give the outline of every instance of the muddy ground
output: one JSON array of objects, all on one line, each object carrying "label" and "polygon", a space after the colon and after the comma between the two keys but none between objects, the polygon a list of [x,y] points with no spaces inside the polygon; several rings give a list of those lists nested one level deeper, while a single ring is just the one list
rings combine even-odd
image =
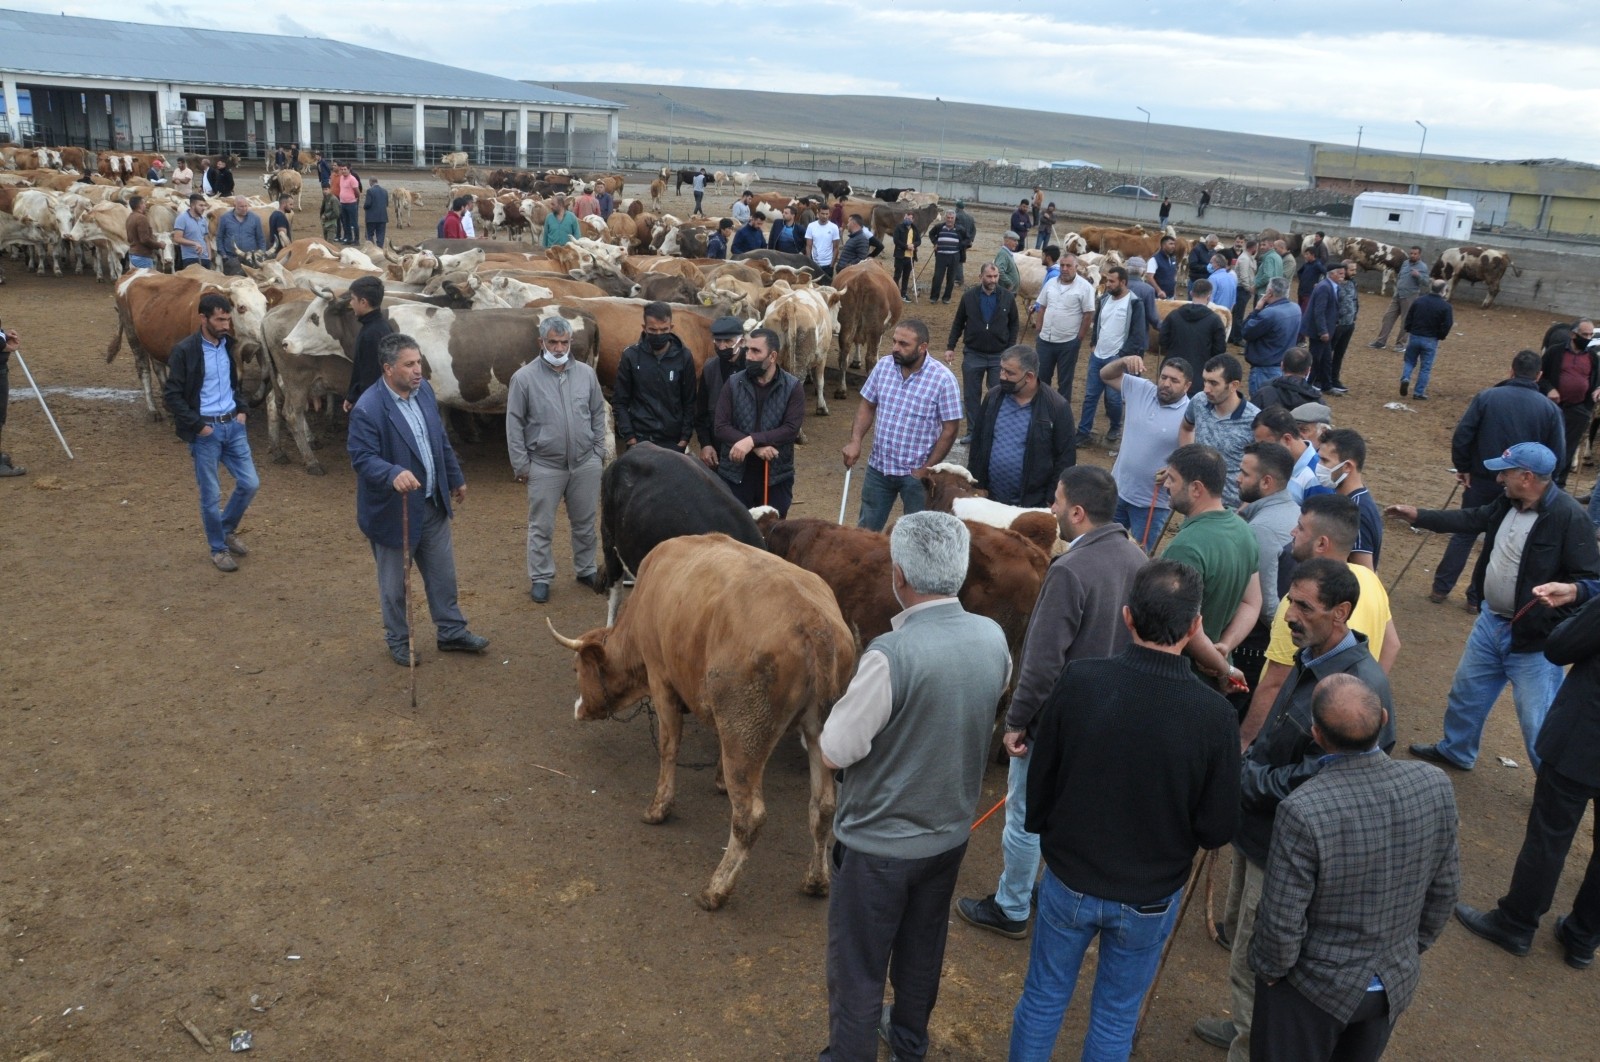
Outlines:
[{"label": "muddy ground", "polygon": [[[464,610],[493,646],[484,658],[439,655],[423,638],[417,709],[383,649],[370,551],[353,523],[352,478],[339,432],[324,442],[325,478],[267,461],[264,415],[250,417],[263,487],[240,533],[252,552],[230,576],[209,565],[187,450],[137,403],[54,393],[49,401],[78,459],[68,462],[32,401],[15,396],[4,444],[29,475],[0,483],[0,979],[0,1059],[198,1058],[186,1021],[213,1040],[249,1028],[259,1057],[724,1060],[813,1057],[825,1042],[825,904],[798,893],[807,849],[804,755],[786,741],[768,770],[768,823],[728,908],[708,915],[692,902],[720,855],[729,811],[706,770],[681,770],[676,815],[661,827],[640,821],[656,774],[648,721],[575,723],[570,656],[544,633],[545,615],[570,634],[604,622],[604,601],[572,583],[563,519],[557,533],[561,572],[548,608],[530,603],[524,576],[525,499],[497,438],[459,447],[471,490],[454,527]],[[1421,992],[1395,1033],[1390,1058],[1591,1059],[1596,974],[1568,970],[1547,928],[1527,959],[1513,959],[1452,925],[1425,959]],[[1448,436],[1465,403],[1550,323],[1543,315],[1457,303],[1458,334],[1443,346],[1429,403],[1393,413],[1399,355],[1367,350],[1384,302],[1367,295],[1335,417],[1369,438],[1369,481],[1380,501],[1439,505],[1450,491]],[[0,309],[43,386],[132,389],[132,360],[102,356],[116,324],[108,289],[85,277],[31,279],[10,263]],[[1392,596],[1404,647],[1394,678],[1400,743],[1437,737],[1446,689],[1471,619],[1457,607],[1427,603],[1428,575],[1444,544],[1391,524],[1381,574],[1392,581],[1421,541],[1421,554]],[[1002,1058],[1028,948],[953,921],[931,1057],[971,1061]],[[1491,905],[1507,883],[1531,798],[1532,772],[1498,766],[1497,755],[1525,760],[1508,700],[1491,716],[1480,768],[1453,779],[1462,813],[1463,900]],[[1227,1003],[1227,956],[1209,942],[1198,906],[1183,925],[1137,1054],[1143,1059],[1221,1059],[1189,1027]],[[853,398],[808,424],[795,513],[834,518]],[[974,834],[959,894],[990,893],[1001,862],[998,816]],[[1576,842],[1554,911],[1565,911],[1593,845],[1587,825]],[[404,238],[431,234],[444,194],[439,184],[395,173],[431,197]],[[1088,992],[1070,1009],[1057,1057],[1078,1056]],[[715,756],[708,732],[690,724],[681,761],[701,765]],[[984,256],[1005,224],[1000,212],[979,211]],[[954,307],[920,308],[940,343]],[[982,807],[1004,795],[1003,768],[987,776]]]}]

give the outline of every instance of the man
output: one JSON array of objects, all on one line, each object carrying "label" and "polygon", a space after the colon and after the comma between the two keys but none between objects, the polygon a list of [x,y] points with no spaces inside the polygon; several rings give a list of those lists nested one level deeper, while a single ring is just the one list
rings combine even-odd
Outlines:
[{"label": "man", "polygon": [[[855,679],[831,711],[819,741],[825,766],[844,771],[838,791],[828,915],[827,975],[829,1003],[829,1045],[820,1058],[842,1062],[874,1062],[881,1035],[896,1057],[923,1059],[928,1049],[927,1026],[937,995],[948,928],[948,912],[981,788],[995,706],[1009,679],[1010,656],[1003,633],[994,621],[967,613],[956,598],[966,576],[970,544],[967,528],[950,514],[927,512],[903,516],[890,536],[892,590],[904,609],[861,655]],[[881,1007],[886,974],[895,989],[892,1007]]]},{"label": "man", "polygon": [[[1325,274],[1325,269],[1312,246],[1306,245],[1302,251],[1302,260],[1296,271],[1296,299],[1301,312],[1305,313],[1309,305],[1311,295],[1316,285],[1321,282]],[[1331,342],[1331,326],[1329,332]]]},{"label": "man", "polygon": [[[1231,658],[1251,682],[1256,682],[1266,664],[1266,654],[1280,597],[1274,591],[1277,584],[1281,553],[1291,544],[1293,532],[1300,515],[1300,507],[1286,487],[1291,479],[1293,459],[1287,449],[1278,442],[1256,440],[1246,447],[1238,478],[1238,491],[1242,506],[1239,512],[1256,538],[1259,559],[1258,574],[1263,599],[1259,618],[1245,638],[1232,651]],[[1251,692],[1235,690],[1227,695],[1242,720],[1251,704]]]},{"label": "man", "polygon": [[785,519],[791,505],[796,472],[794,447],[803,425],[805,403],[804,388],[797,377],[779,368],[780,338],[772,329],[756,328],[747,337],[744,371],[727,380],[718,398],[714,418],[714,434],[719,449],[716,470],[744,507],[771,506]]},{"label": "man", "polygon": [[1212,287],[1211,303],[1231,314],[1237,301],[1238,282],[1232,268],[1232,262],[1226,254],[1219,252],[1211,256],[1208,266],[1208,279]]},{"label": "man", "polygon": [[1362,475],[1367,450],[1364,438],[1352,428],[1329,431],[1317,446],[1318,456],[1317,475],[1321,483],[1357,503],[1360,529],[1347,559],[1353,564],[1376,570],[1380,560],[1383,538],[1382,513],[1366,487]]},{"label": "man", "polygon": [[1056,278],[1060,273],[1060,262],[1061,252],[1059,247],[1051,243],[1039,250],[1039,257],[1045,268],[1044,276],[1041,282],[1041,288]]},{"label": "man", "polygon": [[1197,217],[1203,218],[1204,214],[1211,204],[1212,198],[1210,189],[1202,189],[1197,201]]},{"label": "man", "polygon": [[928,239],[934,249],[934,264],[933,277],[930,286],[930,302],[949,302],[953,288],[961,274],[961,263],[968,241],[959,225],[955,211],[946,211],[943,221],[929,228]]},{"label": "man", "polygon": [[1108,429],[1103,439],[1104,445],[1111,446],[1120,441],[1122,424],[1122,399],[1120,389],[1105,387],[1101,373],[1113,360],[1144,353],[1148,340],[1144,305],[1131,294],[1128,284],[1129,271],[1126,267],[1110,266],[1103,273],[1104,294],[1099,298],[1092,324],[1092,354],[1089,362],[1085,393],[1075,443],[1080,449],[1090,445],[1090,435],[1103,392],[1108,418]]},{"label": "man", "polygon": [[176,270],[181,271],[195,264],[207,269],[211,268],[211,252],[208,240],[208,224],[205,216],[206,200],[202,194],[197,193],[190,196],[189,209],[176,215],[172,237],[177,258]]},{"label": "man", "polygon": [[[1545,655],[1553,665],[1572,665],[1552,703],[1537,745],[1544,764],[1536,777],[1532,807],[1509,889],[1493,910],[1481,911],[1459,903],[1455,916],[1471,931],[1519,957],[1528,953],[1539,922],[1551,906],[1572,841],[1584,818],[1586,806],[1600,797],[1600,607],[1593,602],[1600,593],[1600,582],[1588,580],[1578,583],[1551,583],[1534,588],[1535,596],[1546,606],[1559,607],[1588,602],[1553,631],[1545,643]],[[1600,934],[1600,849],[1594,849],[1569,914],[1556,920],[1555,932],[1568,966],[1581,971],[1592,965]]]},{"label": "man", "polygon": [[[319,217],[324,239],[330,242],[338,242],[338,230],[340,219],[340,205],[336,195],[330,188],[324,188],[319,211]],[[455,234],[463,236],[458,207],[453,205],[451,211],[440,224],[440,235],[451,236],[450,223],[455,225]]]},{"label": "man", "polygon": [[273,161],[273,169],[282,171],[287,165],[287,153],[282,145],[278,145],[274,150]]},{"label": "man", "polygon": [[818,271],[817,279],[824,283],[831,281],[835,268],[836,249],[841,237],[839,228],[832,220],[820,217],[808,225],[805,232],[807,258],[815,265]]},{"label": "man", "polygon": [[[451,531],[452,505],[464,502],[467,484],[442,423],[432,387],[423,378],[421,353],[416,339],[396,332],[380,342],[382,380],[365,392],[350,413],[348,448],[357,480],[357,523],[371,544],[377,570],[381,610],[389,655],[396,664],[409,667],[416,659],[408,650],[410,631],[406,607],[406,548],[421,577],[440,652],[484,652],[490,641],[471,632],[457,602],[457,582]],[[409,527],[409,541],[401,532]]]},{"label": "man", "polygon": [[1038,835],[1048,871],[1041,882],[1037,929],[1009,1043],[1011,1062],[1049,1062],[1087,947],[1098,938],[1097,972],[1083,1052],[1085,1058],[1127,1058],[1142,1001],[1155,977],[1164,943],[1173,930],[1196,849],[1218,847],[1232,839],[1239,818],[1239,754],[1231,712],[1224,699],[1195,680],[1181,654],[1187,642],[1200,636],[1202,587],[1198,573],[1181,564],[1157,560],[1138,572],[1122,614],[1134,642],[1110,660],[1075,660],[1066,666],[1042,710],[1027,786],[1027,828]]},{"label": "man", "polygon": [[615,208],[614,196],[609,186],[602,182],[593,196],[595,200],[599,214],[602,220],[608,220]]},{"label": "man", "polygon": [[[1253,440],[1262,443],[1275,443],[1283,446],[1290,456],[1292,466],[1284,486],[1295,505],[1300,506],[1308,496],[1318,493],[1332,493],[1330,488],[1319,488],[1319,459],[1316,446],[1302,436],[1300,423],[1289,410],[1280,405],[1273,405],[1262,409],[1252,423]],[[1270,592],[1276,584],[1276,578],[1263,584],[1264,590]]]},{"label": "man", "polygon": [[221,199],[231,199],[234,194],[235,185],[234,177],[226,155],[217,158],[211,173],[211,182],[214,196]]},{"label": "man", "polygon": [[[439,234],[441,238],[452,239],[469,239],[462,220],[470,203],[470,197],[459,196],[452,200],[449,208],[440,225]],[[324,218],[324,226],[326,231],[326,218]]]},{"label": "man", "polygon": [[697,375],[692,354],[672,330],[673,310],[668,303],[652,302],[643,307],[643,329],[640,340],[624,350],[619,363],[612,401],[617,438],[624,441],[624,450],[644,441],[684,453],[690,440],[694,422]]},{"label": "man", "polygon": [[915,223],[913,211],[907,210],[892,232],[894,252],[894,278],[904,303],[910,303],[911,299],[907,289],[913,279],[915,264],[919,255],[922,236]]},{"label": "man", "polygon": [[1574,582],[1600,576],[1600,553],[1586,513],[1573,498],[1551,483],[1557,455],[1539,443],[1523,442],[1484,464],[1497,474],[1505,495],[1477,508],[1448,511],[1422,510],[1406,505],[1389,506],[1386,512],[1424,530],[1483,533],[1485,538],[1472,580],[1484,589],[1483,605],[1466,643],[1447,698],[1443,739],[1435,744],[1412,744],[1411,755],[1460,770],[1474,767],[1484,723],[1497,698],[1509,681],[1530,764],[1538,771],[1537,738],[1546,713],[1563,675],[1560,667],[1549,662],[1542,653],[1546,638],[1566,613],[1552,608],[1525,608],[1534,600],[1533,587],[1552,582]]},{"label": "man", "polygon": [[1226,352],[1226,328],[1221,318],[1210,309],[1214,288],[1211,280],[1200,278],[1190,284],[1191,302],[1166,315],[1159,328],[1160,348],[1164,355],[1180,357],[1189,364],[1193,390],[1190,395],[1199,393],[1202,370],[1209,360]]},{"label": "man", "polygon": [[1251,391],[1250,399],[1259,409],[1266,410],[1278,405],[1289,412],[1302,405],[1321,402],[1322,392],[1308,380],[1312,364],[1312,353],[1305,347],[1295,346],[1284,352],[1280,366],[1281,374],[1272,378],[1264,385]]},{"label": "man", "polygon": [[1583,318],[1573,323],[1567,343],[1546,348],[1541,364],[1539,386],[1559,409],[1564,424],[1565,456],[1559,465],[1555,480],[1558,486],[1565,490],[1568,476],[1593,417],[1596,401],[1600,399],[1600,355],[1590,348],[1596,334],[1593,320]]},{"label": "man", "polygon": [[333,188],[340,204],[339,237],[341,241],[352,245],[359,242],[359,233],[357,212],[360,195],[359,183],[346,164],[341,163],[337,167]]},{"label": "man", "polygon": [[1264,297],[1268,286],[1273,279],[1286,279],[1282,289],[1283,297],[1287,296],[1287,282],[1282,257],[1279,253],[1279,249],[1287,249],[1282,240],[1272,244],[1260,244],[1254,283],[1254,291],[1259,301]]},{"label": "man", "polygon": [[806,250],[804,234],[804,228],[797,223],[794,210],[786,206],[782,212],[781,220],[774,222],[766,244],[767,248],[793,254],[804,254]]},{"label": "man", "polygon": [[1449,303],[1441,295],[1445,281],[1433,281],[1430,291],[1417,297],[1413,302],[1405,317],[1405,329],[1411,336],[1405,348],[1399,391],[1401,398],[1407,395],[1413,370],[1417,372],[1415,398],[1420,401],[1429,399],[1426,393],[1434,359],[1441,342],[1448,337],[1453,327],[1453,311]]},{"label": "man", "polygon": [[1146,325],[1151,329],[1159,329],[1162,319],[1156,302],[1157,298],[1155,288],[1145,280],[1145,260],[1136,256],[1127,260],[1126,265],[1128,273],[1128,286],[1130,293],[1144,305]]},{"label": "man", "polygon": [[[463,207],[460,213],[460,221],[465,238],[472,239],[478,238],[475,230],[477,210],[477,197],[471,193],[463,196]],[[565,205],[564,197],[559,196],[555,197]]]},{"label": "man", "polygon": [[996,253],[994,264],[999,271],[1001,288],[1014,296],[1020,288],[1020,272],[1015,260],[1015,253],[1020,244],[1020,234],[1013,231],[1007,231],[1002,238],[1002,246]]},{"label": "man", "polygon": [[385,243],[388,218],[389,196],[387,189],[381,187],[377,178],[372,178],[369,182],[364,198],[364,220],[367,240],[382,249]]},{"label": "man", "polygon": [[[3,440],[3,432],[7,414],[9,399],[9,356],[19,349],[20,340],[19,333],[0,330],[0,440]],[[0,478],[9,478],[26,474],[26,467],[13,465],[10,454],[0,450]]]},{"label": "man", "polygon": [[326,157],[319,153],[315,156],[319,183],[323,191],[331,190],[332,172],[332,165]]},{"label": "man", "polygon": [[1226,480],[1223,459],[1216,450],[1198,443],[1181,446],[1169,455],[1164,480],[1174,510],[1186,518],[1161,557],[1186,564],[1201,573],[1204,589],[1204,638],[1192,640],[1184,649],[1198,668],[1223,678],[1243,677],[1237,668],[1228,665],[1228,652],[1243,640],[1258,619],[1263,595],[1258,576],[1259,554],[1255,536],[1237,514],[1223,508],[1221,498]]},{"label": "man", "polygon": [[346,413],[350,412],[362,395],[382,376],[380,346],[381,340],[395,331],[380,310],[387,291],[383,282],[375,276],[362,276],[352,282],[348,292],[351,313],[355,315],[359,328],[349,386],[344,397],[343,408]]},{"label": "man", "polygon": [[1329,258],[1329,250],[1326,240],[1326,234],[1320,230],[1313,234],[1311,241],[1305,245],[1315,256],[1318,262],[1326,265]]},{"label": "man", "polygon": [[709,468],[716,469],[719,462],[719,448],[715,436],[715,415],[721,392],[726,383],[746,368],[745,334],[742,320],[731,316],[723,316],[712,322],[711,333],[715,357],[708,358],[701,368],[696,395],[696,432],[699,438],[701,460]]},{"label": "man", "polygon": [[706,250],[706,257],[713,260],[723,260],[727,258],[729,253],[729,242],[734,230],[734,221],[730,218],[719,219],[716,229],[708,239]]},{"label": "man", "polygon": [[1061,256],[1059,271],[1054,279],[1046,279],[1030,312],[1038,336],[1037,349],[1040,366],[1039,380],[1045,387],[1056,386],[1070,405],[1077,361],[1083,338],[1092,332],[1095,308],[1094,286],[1077,273],[1078,261],[1075,255],[1068,253]]},{"label": "man", "polygon": [[849,233],[838,255],[836,271],[844,269],[882,253],[882,241],[865,228],[861,214],[851,214],[846,224]]},{"label": "man", "polygon": [[1406,320],[1411,306],[1416,298],[1430,287],[1428,266],[1421,260],[1422,251],[1419,245],[1409,248],[1407,260],[1402,263],[1396,277],[1394,293],[1382,319],[1378,336],[1369,346],[1374,349],[1383,349],[1387,344],[1390,331],[1397,321],[1401,323],[1401,331],[1397,336],[1396,351],[1404,351],[1407,345],[1400,341],[1406,334]]},{"label": "man", "polygon": [[1320,274],[1306,292],[1299,331],[1307,338],[1313,365],[1310,382],[1320,390],[1329,390],[1333,385],[1333,336],[1338,326],[1339,312],[1339,285],[1344,277],[1344,265],[1342,261],[1332,263],[1324,269],[1308,248],[1308,266],[1314,267]]},{"label": "man", "polygon": [[1099,372],[1105,386],[1118,391],[1127,414],[1130,432],[1118,452],[1112,470],[1118,496],[1114,520],[1133,534],[1135,540],[1148,555],[1160,540],[1171,513],[1170,500],[1163,483],[1167,457],[1178,445],[1178,436],[1190,399],[1189,363],[1173,357],[1162,361],[1156,384],[1144,379],[1145,363],[1140,355],[1114,359]]},{"label": "man", "polygon": [[733,204],[731,210],[732,219],[737,225],[742,226],[748,223],[752,215],[753,192],[746,190],[741,195]]},{"label": "man", "polygon": [[1223,505],[1230,509],[1238,508],[1237,478],[1245,446],[1254,439],[1254,419],[1260,410],[1240,393],[1242,366],[1232,355],[1218,354],[1205,363],[1202,376],[1204,397],[1202,401],[1192,402],[1186,411],[1179,437],[1180,446],[1196,443],[1218,450],[1225,462],[1225,488],[1223,492]]},{"label": "man", "polygon": [[553,206],[545,222],[542,245],[546,249],[556,246],[564,246],[571,240],[579,238],[581,234],[577,217],[568,210],[565,196],[559,194],[554,197]]},{"label": "man", "polygon": [[[1241,327],[1240,335],[1244,342],[1246,360],[1251,367],[1248,389],[1252,395],[1282,373],[1281,365],[1285,354],[1294,347],[1300,324],[1300,311],[1287,297],[1287,281],[1281,276],[1269,278],[1263,286],[1264,291],[1257,306]],[[1258,269],[1257,277],[1259,282],[1262,271]]]},{"label": "man", "polygon": [[963,198],[955,203],[955,222],[963,237],[962,249],[959,257],[955,279],[957,285],[965,285],[964,268],[967,249],[973,245],[976,239],[977,229],[976,221],[966,209],[966,203]]},{"label": "man", "polygon": [[1241,331],[1243,323],[1255,299],[1255,281],[1257,268],[1259,241],[1249,240],[1244,242],[1239,254],[1234,259],[1233,268],[1237,283],[1237,292],[1234,304],[1229,339],[1230,345],[1242,345]]},{"label": "man", "polygon": [[217,246],[222,259],[224,274],[231,276],[243,276],[241,258],[249,254],[259,254],[267,248],[260,220],[257,216],[250,212],[248,200],[241,195],[233,198],[233,211],[223,215],[218,224],[217,233]]},{"label": "man", "polygon": [[1130,629],[1122,619],[1123,606],[1147,557],[1112,518],[1117,501],[1116,484],[1105,470],[1095,466],[1073,466],[1060,473],[1051,507],[1069,549],[1050,563],[1031,617],[1021,653],[1017,681],[1005,717],[1004,745],[1010,757],[1003,837],[1004,865],[995,893],[983,898],[964,898],[957,903],[958,914],[968,923],[1016,940],[1026,936],[1040,860],[1039,836],[1026,830],[1028,773],[1032,755],[1030,732],[1036,728],[1039,713],[1068,662],[1116,656],[1130,644]]},{"label": "man", "polygon": [[[1372,569],[1348,561],[1357,532],[1358,514],[1352,501],[1332,494],[1308,497],[1290,532],[1290,577],[1299,563],[1321,557],[1347,563],[1356,577],[1360,593],[1347,620],[1349,628],[1366,637],[1384,673],[1390,674],[1402,645],[1394,622],[1387,591]],[[1255,737],[1294,663],[1294,644],[1281,601],[1275,607],[1264,652],[1265,665],[1256,678],[1256,689],[1250,700],[1251,710],[1241,724],[1241,740],[1247,742]]]},{"label": "man", "polygon": [[600,214],[600,205],[597,197],[593,195],[592,190],[585,188],[579,193],[573,204],[573,212],[580,222],[587,217]]},{"label": "man", "polygon": [[1220,242],[1216,234],[1208,234],[1203,241],[1197,241],[1191,249],[1188,258],[1188,280],[1187,291],[1192,296],[1194,285],[1200,280],[1208,278],[1210,260]]},{"label": "man", "polygon": [[128,199],[129,213],[125,228],[128,244],[128,261],[131,268],[153,269],[160,249],[155,239],[148,215],[148,202],[143,196],[133,195]]},{"label": "man", "polygon": [[1009,220],[1009,232],[1014,235],[1018,246],[1025,246],[1027,233],[1032,225],[1033,218],[1030,209],[1030,201],[1024,197],[1013,212]]},{"label": "man", "polygon": [[986,489],[990,498],[1004,504],[1035,508],[1047,506],[1053,498],[1055,485],[1063,471],[1076,463],[1071,407],[1057,392],[1039,385],[1037,353],[1028,346],[1013,346],[1000,356],[998,386],[989,390],[982,403],[973,430],[968,465],[979,487]]},{"label": "man", "polygon": [[1349,616],[1360,595],[1360,584],[1348,565],[1325,557],[1305,561],[1295,569],[1286,602],[1279,606],[1298,649],[1293,668],[1277,694],[1258,736],[1246,747],[1241,774],[1242,816],[1234,847],[1227,910],[1237,913],[1230,956],[1231,1019],[1200,1019],[1193,1031],[1207,1043],[1228,1048],[1230,1062],[1247,1062],[1252,1056],[1252,1027],[1256,982],[1249,962],[1274,822],[1279,804],[1323,766],[1310,733],[1315,689],[1331,675],[1352,674],[1376,693],[1388,717],[1380,729],[1378,744],[1386,753],[1395,743],[1392,699],[1388,679],[1368,649],[1365,637],[1348,629]]},{"label": "man", "polygon": [[1163,236],[1160,241],[1158,251],[1149,261],[1145,274],[1146,280],[1154,286],[1156,297],[1166,299],[1173,298],[1176,287],[1178,264],[1176,238],[1169,236]]},{"label": "man", "polygon": [[1342,276],[1338,283],[1338,319],[1332,339],[1331,383],[1326,392],[1335,396],[1348,394],[1348,389],[1342,381],[1342,367],[1354,331],[1360,308],[1359,297],[1355,279],[1355,265],[1347,260],[1341,262]]},{"label": "man", "polygon": [[571,359],[572,326],[563,318],[553,315],[540,322],[541,356],[525,364],[512,375],[507,393],[506,432],[514,479],[528,485],[527,568],[532,601],[539,604],[548,602],[555,569],[551,546],[556,510],[564,500],[571,526],[573,563],[578,583],[593,588],[597,580],[595,522],[607,428],[606,404],[593,368]]},{"label": "man", "polygon": [[891,334],[891,359],[879,359],[865,381],[848,442],[842,450],[843,465],[850,470],[859,459],[866,432],[875,426],[873,445],[862,490],[858,526],[875,531],[883,529],[897,496],[907,514],[924,510],[927,500],[920,479],[928,467],[942,461],[955,441],[962,414],[960,389],[952,372],[943,364],[928,357],[928,329],[923,321],[913,318],[901,321]]},{"label": "man", "polygon": [[[1458,422],[1452,440],[1452,458],[1456,479],[1463,485],[1462,510],[1487,505],[1504,494],[1497,475],[1484,464],[1521,441],[1539,442],[1558,456],[1558,468],[1565,453],[1565,431],[1559,410],[1540,393],[1538,379],[1542,366],[1536,352],[1524,349],[1513,358],[1511,377],[1477,393]],[[1429,600],[1438,605],[1445,601],[1458,580],[1477,537],[1475,533],[1454,534],[1437,566]],[[1482,588],[1474,582],[1467,587],[1465,607],[1475,613],[1481,604]]]},{"label": "man", "polygon": [[1378,745],[1386,717],[1380,698],[1352,675],[1334,675],[1318,685],[1313,696],[1312,740],[1323,753],[1319,772],[1281,803],[1275,820],[1249,962],[1256,975],[1250,1047],[1257,1058],[1327,1062],[1332,1059],[1375,1060],[1382,1055],[1398,1016],[1410,1005],[1420,978],[1420,954],[1432,946],[1444,928],[1460,884],[1457,811],[1451,784],[1437,768],[1390,759]]},{"label": "man", "polygon": [[[702,167],[693,177],[691,183],[694,202],[694,216],[703,216],[703,200],[707,179],[706,170]],[[681,184],[677,187],[681,188]]]},{"label": "man", "polygon": [[999,379],[1000,355],[1015,343],[1018,332],[1018,313],[1014,294],[1000,286],[998,269],[992,262],[981,266],[980,284],[964,292],[954,316],[944,355],[945,364],[953,366],[957,337],[962,341],[961,373],[964,385],[964,405],[969,433],[962,440],[963,445],[970,444],[973,427],[976,423],[985,387],[992,388]]},{"label": "man", "polygon": [[[247,556],[249,551],[235,534],[259,487],[246,432],[246,400],[240,384],[229,300],[218,293],[203,294],[198,303],[199,330],[171,347],[163,396],[179,438],[188,444],[198,488],[202,524],[214,566],[225,573],[239,569],[235,557]],[[217,470],[219,462],[236,481],[225,508],[218,510],[220,494]]]},{"label": "man", "polygon": [[766,238],[761,228],[761,217],[752,213],[744,225],[734,235],[729,252],[735,256],[750,251],[763,249],[766,245]]},{"label": "man", "polygon": [[268,245],[270,250],[275,253],[287,247],[293,240],[289,217],[296,212],[292,195],[279,196],[277,207],[269,217],[268,228]]}]

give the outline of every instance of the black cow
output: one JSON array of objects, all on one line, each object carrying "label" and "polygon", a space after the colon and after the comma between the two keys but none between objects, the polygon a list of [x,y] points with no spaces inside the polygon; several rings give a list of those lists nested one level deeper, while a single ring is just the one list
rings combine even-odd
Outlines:
[{"label": "black cow", "polygon": [[878,188],[874,193],[875,198],[887,203],[897,203],[902,193],[913,192],[917,190],[913,188],[891,188]]},{"label": "black cow", "polygon": [[822,193],[826,196],[830,196],[841,200],[849,198],[852,192],[852,188],[848,181],[840,180],[819,179],[816,183]]},{"label": "black cow", "polygon": [[[676,182],[674,194],[681,194],[684,184],[692,185],[694,178],[699,171],[692,168],[681,168],[676,171]],[[709,179],[710,175],[707,175],[709,184]]]},{"label": "black cow", "polygon": [[609,592],[608,625],[614,624],[625,573],[637,572],[646,555],[659,543],[674,537],[720,532],[763,551],[767,545],[749,512],[700,460],[644,441],[618,457],[603,472],[601,488],[601,534],[603,561],[594,584],[597,592]]}]

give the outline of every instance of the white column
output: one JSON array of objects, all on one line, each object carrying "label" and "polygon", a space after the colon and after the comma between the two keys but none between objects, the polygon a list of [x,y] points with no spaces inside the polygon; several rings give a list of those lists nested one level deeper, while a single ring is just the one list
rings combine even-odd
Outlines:
[{"label": "white column", "polygon": [[380,157],[386,154],[388,128],[388,104],[376,105],[375,114],[375,125],[376,145]]},{"label": "white column", "polygon": [[299,145],[304,152],[309,152],[311,143],[311,129],[310,114],[311,98],[309,93],[301,93],[296,104],[297,133]]},{"label": "white column", "polygon": [[620,166],[618,149],[619,129],[619,114],[613,111],[608,114],[608,140],[607,144],[608,158],[608,165],[612,167]]},{"label": "white column", "polygon": [[20,143],[22,134],[20,104],[18,96],[17,85],[15,78],[9,76],[5,78],[3,90],[6,116],[14,142]]},{"label": "white column", "polygon": [[414,104],[413,131],[414,153],[414,164],[417,169],[427,168],[425,126],[425,108],[423,103],[419,101]]},{"label": "white column", "polygon": [[548,165],[548,153],[550,124],[550,113],[541,111],[539,115],[539,150],[540,166]]},{"label": "white column", "polygon": [[518,112],[517,145],[517,167],[526,168],[528,164],[528,136],[529,126],[528,119],[529,115],[527,107],[521,107]]},{"label": "white column", "polygon": [[473,112],[475,119],[475,138],[474,142],[475,152],[473,159],[474,163],[482,165],[484,160],[484,153],[486,145],[485,132],[485,111],[478,110]]},{"label": "white column", "polygon": [[272,161],[276,148],[277,109],[279,105],[277,100],[273,99],[262,100],[265,118],[265,152],[268,168],[272,167]]},{"label": "white column", "polygon": [[574,116],[570,111],[564,115],[566,164],[569,168],[574,166],[573,151],[573,120]]},{"label": "white column", "polygon": [[248,97],[243,100],[245,117],[245,130],[247,144],[254,146],[256,142],[256,135],[257,129],[254,110],[256,101]]}]

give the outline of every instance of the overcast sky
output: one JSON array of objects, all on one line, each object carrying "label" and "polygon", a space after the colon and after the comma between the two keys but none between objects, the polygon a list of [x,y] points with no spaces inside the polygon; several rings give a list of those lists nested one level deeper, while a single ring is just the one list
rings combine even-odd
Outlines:
[{"label": "overcast sky", "polygon": [[93,17],[326,37],[521,79],[614,81],[774,90],[916,96],[1142,120],[1136,106],[1148,108],[1154,121],[1352,145],[1364,125],[1363,147],[1414,152],[1427,125],[1427,153],[1505,158],[1566,157],[1600,163],[1600,19],[1587,4],[1552,0],[1344,0],[1334,5],[1272,0],[1134,0],[1102,5],[1060,5],[1062,13],[1001,1],[976,11],[969,0],[607,0],[460,7],[434,0],[341,0],[290,5],[271,0],[207,7],[147,0],[128,3],[9,0],[18,7]]}]

